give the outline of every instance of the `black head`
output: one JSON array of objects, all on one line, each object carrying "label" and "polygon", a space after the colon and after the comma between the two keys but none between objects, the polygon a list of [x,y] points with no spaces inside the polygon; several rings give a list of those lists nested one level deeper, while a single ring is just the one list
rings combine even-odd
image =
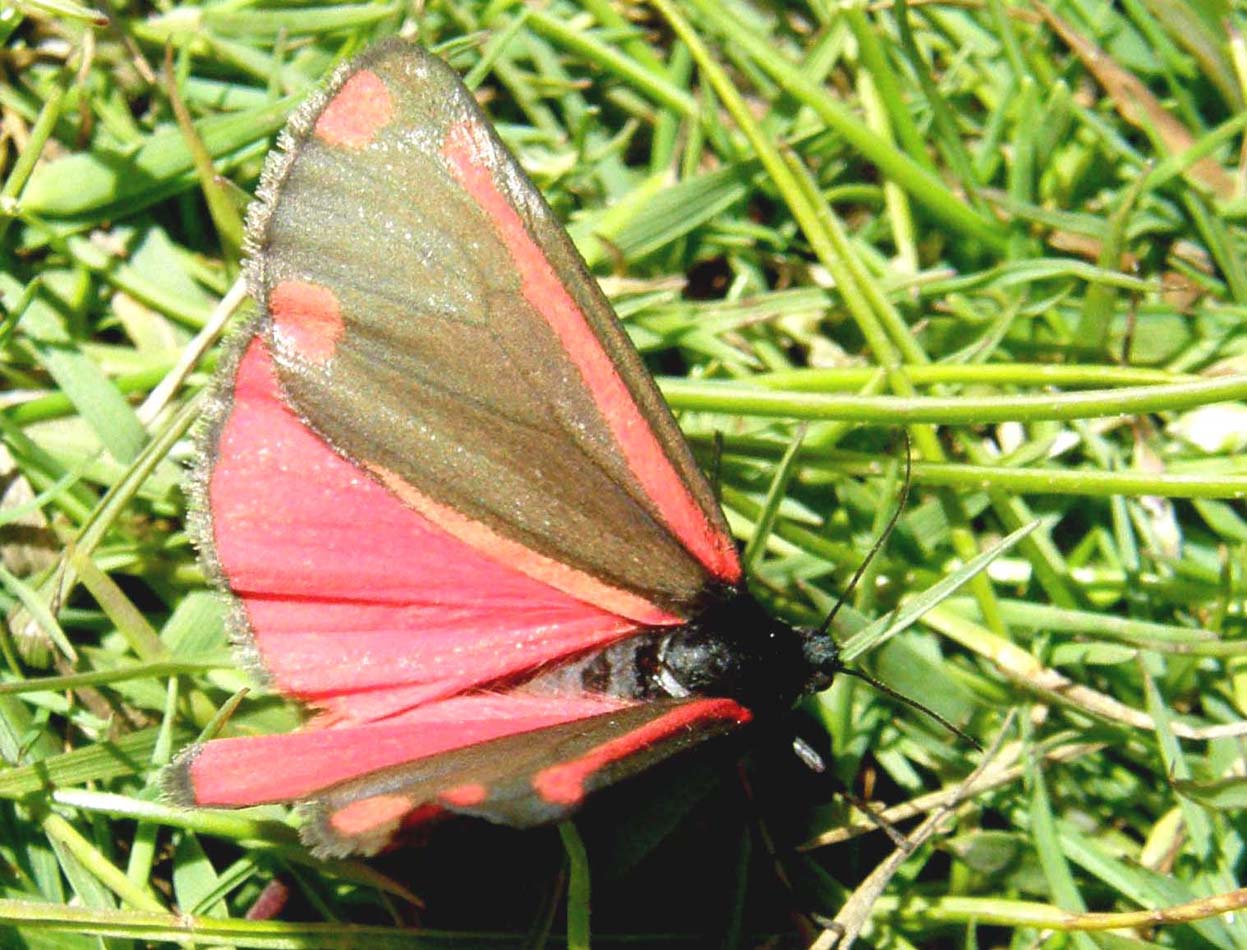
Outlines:
[{"label": "black head", "polygon": [[843,670],[839,645],[830,635],[815,628],[803,628],[795,628],[796,632],[802,639],[802,651],[808,671],[808,677],[802,695],[820,692],[830,686],[835,675]]},{"label": "black head", "polygon": [[658,686],[669,695],[693,694],[734,698],[760,715],[786,712],[799,696],[825,689],[840,668],[837,646],[829,636],[804,628],[795,628],[771,616],[747,592],[740,592],[710,607],[692,621],[664,636],[658,648]]}]

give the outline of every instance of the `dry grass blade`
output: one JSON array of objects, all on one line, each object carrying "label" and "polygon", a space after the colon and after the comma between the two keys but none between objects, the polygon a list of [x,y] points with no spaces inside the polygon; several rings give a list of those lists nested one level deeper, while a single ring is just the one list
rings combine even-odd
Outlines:
[{"label": "dry grass blade", "polygon": [[1014,718],[1012,712],[1006,719],[993,743],[986,751],[976,769],[905,838],[903,845],[896,848],[891,855],[878,865],[854,891],[832,923],[811,946],[810,950],[846,950],[853,945],[868,921],[873,906],[903,862],[941,830],[952,817],[957,806],[975,793],[975,786],[991,767],[1001,749],[1005,736],[1011,731]]},{"label": "dry grass blade", "polygon": [[[1180,154],[1196,143],[1189,129],[1171,114],[1141,81],[1118,63],[1104,50],[1086,38],[1039,0],[1032,0],[1044,19],[1062,38],[1109,95],[1120,115],[1128,122],[1148,134],[1157,136],[1170,154]],[[1236,179],[1213,158],[1203,158],[1193,163],[1187,172],[1188,176],[1210,190],[1221,199],[1233,198],[1237,192]]]}]

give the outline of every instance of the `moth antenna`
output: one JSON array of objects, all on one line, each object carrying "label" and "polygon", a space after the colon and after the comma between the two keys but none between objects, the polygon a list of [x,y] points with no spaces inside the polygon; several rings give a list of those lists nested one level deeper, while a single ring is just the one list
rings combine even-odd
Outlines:
[{"label": "moth antenna", "polygon": [[[839,610],[852,594],[868,566],[887,542],[897,525],[906,506],[912,482],[912,444],[907,430],[902,429],[904,447],[905,469],[900,497],[896,508],[884,529],[817,631],[807,639],[807,658],[811,650],[828,642],[830,628]],[[884,694],[923,713],[941,725],[951,733],[972,745],[978,751],[983,751],[982,744],[934,710],[903,694],[866,673],[840,664],[837,650],[825,666],[814,664],[818,669],[830,669],[865,681]]]},{"label": "moth antenna", "polygon": [[863,672],[847,667],[841,667],[839,672],[863,680],[885,695],[925,714],[956,736],[972,745],[977,751],[982,752],[984,747],[975,739],[936,711],[892,688],[881,681]]},{"label": "moth antenna", "polygon": [[820,636],[828,635],[835,618],[842,607],[852,595],[865,571],[887,542],[897,525],[906,506],[911,485],[912,467],[912,448],[908,430],[901,428],[904,445],[905,470],[900,497],[897,505],[887,524],[855,572],[846,588],[841,594],[816,632]]}]

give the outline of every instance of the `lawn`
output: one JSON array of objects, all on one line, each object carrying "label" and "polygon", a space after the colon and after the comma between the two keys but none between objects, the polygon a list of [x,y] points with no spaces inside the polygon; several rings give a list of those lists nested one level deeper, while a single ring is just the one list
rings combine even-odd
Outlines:
[{"label": "lawn", "polygon": [[[1247,39],[1247,16],[1218,0],[889,2],[722,0],[287,3],[11,0],[0,9],[0,373],[0,948],[260,948],[636,946],[971,948],[1247,948],[1247,739]],[[255,310],[242,291],[243,221],[265,157],[288,116],[336,65],[394,34],[428,46],[459,71],[599,278],[718,492],[759,601],[789,623],[818,625],[842,597],[832,628],[849,666],[926,705],[965,735],[847,675],[790,716],[608,791],[568,824],[526,831],[452,818],[377,859],[319,860],[299,843],[300,812],[276,804],[241,812],[178,809],[161,793],[161,768],[196,737],[288,732],[303,712],[238,666],[228,647],[226,601],[212,589],[187,534],[188,475],[222,337]],[[792,755],[796,735],[827,764],[820,775]],[[421,201],[419,183],[394,182],[394,203]],[[337,242],[350,243],[352,221],[326,221]]]}]

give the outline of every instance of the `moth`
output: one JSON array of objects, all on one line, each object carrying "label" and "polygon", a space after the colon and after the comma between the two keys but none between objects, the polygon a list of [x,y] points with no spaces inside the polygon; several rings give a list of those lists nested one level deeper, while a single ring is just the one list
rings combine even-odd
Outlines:
[{"label": "moth", "polygon": [[180,802],[219,808],[298,800],[306,809],[305,837],[320,854],[374,853],[395,842],[407,827],[447,810],[523,827],[564,818],[594,792],[688,749],[787,710],[800,695],[825,688],[839,667],[830,638],[777,621],[750,596],[735,545],[716,499],[641,359],[563,228],[452,69],[420,47],[389,40],[344,66],[293,116],[268,161],[248,220],[247,277],[260,314],[233,341],[220,369],[192,486],[192,529],[208,573],[231,597],[231,629],[248,666],[263,673],[270,687],[315,709],[308,726],[290,734],[219,739],[187,748],[170,767],[167,784]]}]

